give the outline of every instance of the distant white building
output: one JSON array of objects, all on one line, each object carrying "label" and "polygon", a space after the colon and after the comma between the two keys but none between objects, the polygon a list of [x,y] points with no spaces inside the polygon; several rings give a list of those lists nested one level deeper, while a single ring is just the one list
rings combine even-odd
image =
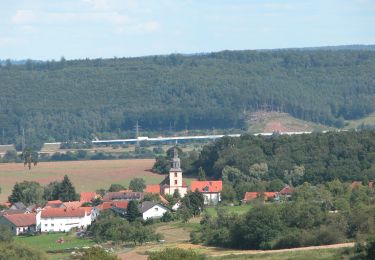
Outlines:
[{"label": "distant white building", "polygon": [[92,208],[88,207],[86,208],[47,208],[41,211],[40,222],[40,228],[41,232],[67,232],[74,228],[87,228],[87,226],[91,224],[92,220]]},{"label": "distant white building", "polygon": [[142,215],[142,218],[145,220],[150,219],[161,218],[164,214],[164,213],[169,211],[169,209],[158,203],[147,201],[145,201],[139,206],[139,210]]}]

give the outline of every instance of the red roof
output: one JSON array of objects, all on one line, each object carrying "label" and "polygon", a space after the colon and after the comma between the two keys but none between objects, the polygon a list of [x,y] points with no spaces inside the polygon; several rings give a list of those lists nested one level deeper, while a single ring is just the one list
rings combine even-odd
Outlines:
[{"label": "red roof", "polygon": [[90,202],[94,199],[100,196],[95,192],[81,192],[80,195],[80,201],[83,202]]},{"label": "red roof", "polygon": [[278,192],[265,192],[263,193],[264,195],[267,199],[271,198],[275,198],[277,193]]},{"label": "red roof", "polygon": [[102,210],[106,210],[110,209],[114,206],[118,208],[126,209],[128,205],[129,201],[124,200],[122,201],[105,202],[104,202],[96,207],[101,211]]},{"label": "red roof", "polygon": [[77,208],[81,207],[82,203],[81,201],[73,201],[69,202],[64,202],[63,205],[67,208]]},{"label": "red roof", "polygon": [[198,189],[198,191],[203,192],[221,192],[222,190],[222,181],[192,181],[191,186],[191,190],[194,191]]},{"label": "red roof", "polygon": [[160,185],[158,184],[154,184],[150,185],[147,185],[144,191],[144,192],[149,193],[155,193],[159,194],[160,192]]},{"label": "red roof", "polygon": [[294,191],[294,189],[292,187],[288,186],[284,187],[279,193],[281,195],[291,195]]},{"label": "red roof", "polygon": [[26,214],[21,213],[21,214],[4,215],[5,218],[16,226],[19,227],[24,227],[34,225],[36,225],[36,214],[34,213],[30,213]]},{"label": "red roof", "polygon": [[256,199],[258,196],[258,192],[246,192],[244,196],[244,199],[242,200],[246,201],[250,201]]},{"label": "red roof", "polygon": [[[360,181],[353,181],[351,185],[351,188],[354,188],[362,186],[362,182]],[[368,187],[371,188],[373,187],[373,183],[375,183],[373,181],[369,181],[368,183]]]},{"label": "red roof", "polygon": [[47,208],[41,211],[41,218],[57,218],[76,217],[84,217],[86,214],[86,210],[83,208]]},{"label": "red roof", "polygon": [[[262,194],[259,192],[246,192],[243,199],[245,202],[253,200],[259,197]],[[263,192],[263,194],[266,200],[270,199],[271,198],[275,198],[277,193],[275,192]]]}]

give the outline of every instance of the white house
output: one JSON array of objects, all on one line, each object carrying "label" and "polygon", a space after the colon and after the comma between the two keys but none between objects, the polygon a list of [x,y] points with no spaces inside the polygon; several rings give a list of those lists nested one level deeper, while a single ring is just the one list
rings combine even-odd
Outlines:
[{"label": "white house", "polygon": [[14,235],[17,235],[31,233],[38,231],[37,221],[40,217],[40,212],[38,213],[22,213],[16,214],[4,215],[0,217],[0,224],[7,226]]},{"label": "white house", "polygon": [[139,210],[142,215],[143,219],[146,220],[152,218],[161,218],[164,214],[165,212],[169,211],[169,209],[158,203],[149,201],[145,201],[139,206]]},{"label": "white house", "polygon": [[207,205],[216,205],[221,201],[222,181],[192,181],[191,186],[191,191],[193,192],[197,190],[203,194],[204,200],[204,204]]},{"label": "white house", "polygon": [[90,208],[84,209],[86,208],[47,208],[41,211],[40,222],[41,232],[67,232],[74,228],[87,228],[87,226],[91,224],[92,220],[92,209]]}]

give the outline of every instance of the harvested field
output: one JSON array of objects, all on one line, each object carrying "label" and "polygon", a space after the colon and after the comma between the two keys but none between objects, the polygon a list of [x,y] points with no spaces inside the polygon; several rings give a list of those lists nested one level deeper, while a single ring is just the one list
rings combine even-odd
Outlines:
[{"label": "harvested field", "polygon": [[29,170],[21,164],[12,163],[0,164],[0,185],[2,192],[0,195],[0,202],[5,202],[13,187],[16,182],[29,181],[36,181],[42,184],[47,184],[52,181],[61,180],[65,174],[68,175],[76,188],[77,192],[86,191],[94,191],[100,188],[108,188],[113,183],[118,183],[127,186],[132,178],[139,177],[144,178],[147,184],[159,183],[165,176],[150,172],[155,159],[132,159],[130,160],[116,160],[80,161],[58,162],[43,162]]}]

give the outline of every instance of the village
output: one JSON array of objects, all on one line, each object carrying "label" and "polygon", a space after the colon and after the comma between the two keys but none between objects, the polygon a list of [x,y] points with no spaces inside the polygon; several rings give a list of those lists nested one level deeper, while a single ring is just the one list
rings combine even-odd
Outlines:
[{"label": "village", "polygon": [[[203,196],[205,206],[216,206],[221,200],[221,195],[223,184],[221,180],[200,181],[196,180],[192,181],[189,187],[183,179],[183,174],[181,168],[181,163],[175,148],[174,155],[171,168],[167,177],[159,184],[148,184],[142,192],[127,190],[122,190],[114,192],[106,192],[103,196],[93,191],[81,192],[79,201],[70,201],[64,202],[60,200],[47,201],[46,205],[25,205],[22,202],[10,203],[9,202],[1,204],[6,208],[0,211],[0,223],[8,227],[15,236],[34,233],[68,232],[74,229],[83,231],[95,221],[99,215],[106,211],[111,210],[126,218],[128,206],[130,201],[136,201],[141,217],[144,221],[151,219],[160,219],[166,212],[177,211],[181,204],[179,199],[184,197],[189,192],[200,192]],[[292,194],[293,188],[288,186],[277,192],[246,192],[241,203],[247,203],[260,198],[265,201],[278,201],[288,199]],[[166,198],[166,196],[173,196],[177,198],[176,202],[172,206]],[[158,201],[148,199],[154,196],[158,197]],[[99,202],[98,205],[92,206],[93,201]]]}]

